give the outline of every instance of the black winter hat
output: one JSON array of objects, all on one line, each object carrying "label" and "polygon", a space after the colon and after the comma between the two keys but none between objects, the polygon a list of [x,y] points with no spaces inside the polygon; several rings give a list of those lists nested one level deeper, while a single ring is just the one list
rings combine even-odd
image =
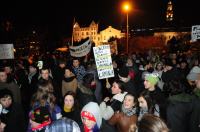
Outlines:
[{"label": "black winter hat", "polygon": [[51,122],[51,119],[49,111],[47,107],[40,106],[42,107],[39,107],[31,111],[30,115],[30,119],[33,121],[41,124],[45,122]]},{"label": "black winter hat", "polygon": [[127,67],[123,67],[119,69],[118,75],[121,77],[127,78],[129,74],[129,71]]},{"label": "black winter hat", "polygon": [[165,61],[165,65],[168,66],[172,66],[173,68],[173,64],[171,59],[166,59]]},{"label": "black winter hat", "polygon": [[0,91],[0,98],[3,98],[7,96],[11,96],[12,99],[13,95],[11,91],[5,88],[1,90]]}]

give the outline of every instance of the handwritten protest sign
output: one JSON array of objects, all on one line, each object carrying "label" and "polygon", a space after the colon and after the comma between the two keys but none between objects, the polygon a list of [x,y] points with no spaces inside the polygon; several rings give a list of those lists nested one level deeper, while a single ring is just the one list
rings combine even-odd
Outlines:
[{"label": "handwritten protest sign", "polygon": [[110,46],[108,45],[101,45],[103,46],[93,47],[93,48],[95,59],[96,64],[97,68],[98,74],[99,79],[110,78],[110,77],[114,77],[114,72],[112,62],[110,50]]},{"label": "handwritten protest sign", "polygon": [[200,39],[200,25],[194,25],[196,26],[192,26],[191,38],[192,42],[194,42],[198,39]]},{"label": "handwritten protest sign", "polygon": [[91,48],[91,44],[90,40],[88,40],[79,46],[70,46],[70,55],[74,57],[82,57],[86,55],[90,52]]},{"label": "handwritten protest sign", "polygon": [[0,44],[0,59],[14,59],[14,49],[13,44]]}]

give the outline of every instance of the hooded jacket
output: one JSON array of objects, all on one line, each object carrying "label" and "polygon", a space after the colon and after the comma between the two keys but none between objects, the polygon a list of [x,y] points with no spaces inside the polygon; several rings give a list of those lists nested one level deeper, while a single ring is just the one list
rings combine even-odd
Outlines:
[{"label": "hooded jacket", "polygon": [[100,129],[102,122],[102,117],[100,111],[100,109],[97,103],[93,102],[89,102],[89,103],[85,105],[81,111],[81,113],[84,111],[86,111],[90,113],[95,117],[98,128]]}]

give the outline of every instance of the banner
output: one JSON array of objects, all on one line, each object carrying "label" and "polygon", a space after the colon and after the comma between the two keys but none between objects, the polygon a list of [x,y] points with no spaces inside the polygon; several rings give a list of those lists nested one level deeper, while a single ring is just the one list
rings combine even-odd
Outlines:
[{"label": "banner", "polygon": [[14,49],[13,44],[0,44],[0,59],[14,59]]},{"label": "banner", "polygon": [[79,46],[72,46],[68,47],[70,48],[70,55],[74,57],[82,57],[86,55],[90,52],[91,48],[91,44],[90,40],[88,40]]},{"label": "banner", "polygon": [[192,42],[194,42],[198,39],[200,39],[200,25],[194,25],[196,26],[192,26],[191,39]]},{"label": "banner", "polygon": [[117,41],[115,39],[114,41],[102,43],[104,45],[110,45],[111,53],[112,54],[118,54],[118,52]]},{"label": "banner", "polygon": [[99,80],[100,79],[108,78],[110,77],[114,77],[114,72],[112,62],[110,50],[110,46],[108,45],[101,45],[103,46],[93,47],[93,49],[94,55],[97,69],[98,73]]}]

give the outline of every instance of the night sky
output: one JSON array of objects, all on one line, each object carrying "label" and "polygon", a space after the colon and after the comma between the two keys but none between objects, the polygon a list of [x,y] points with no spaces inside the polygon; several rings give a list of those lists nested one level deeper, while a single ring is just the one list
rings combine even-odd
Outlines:
[{"label": "night sky", "polygon": [[[73,20],[74,18],[78,21],[81,26],[88,26],[92,20],[99,23],[100,30],[104,29],[110,25],[120,30],[126,23],[126,19],[125,14],[121,11],[121,7],[120,5],[123,0],[54,0],[53,2],[49,0],[15,0],[6,0],[5,2],[1,1],[0,16],[0,21],[8,19],[12,22],[15,30],[20,31],[35,29],[47,29],[51,32],[56,32],[60,35],[71,36],[72,26]],[[133,9],[129,16],[129,22],[131,28],[144,27],[160,27],[164,25],[165,12],[166,8],[167,0],[131,0],[133,5]],[[198,3],[197,5],[198,0],[174,0],[174,7],[175,23],[179,26],[190,26],[196,24],[200,24],[199,10]]]}]

